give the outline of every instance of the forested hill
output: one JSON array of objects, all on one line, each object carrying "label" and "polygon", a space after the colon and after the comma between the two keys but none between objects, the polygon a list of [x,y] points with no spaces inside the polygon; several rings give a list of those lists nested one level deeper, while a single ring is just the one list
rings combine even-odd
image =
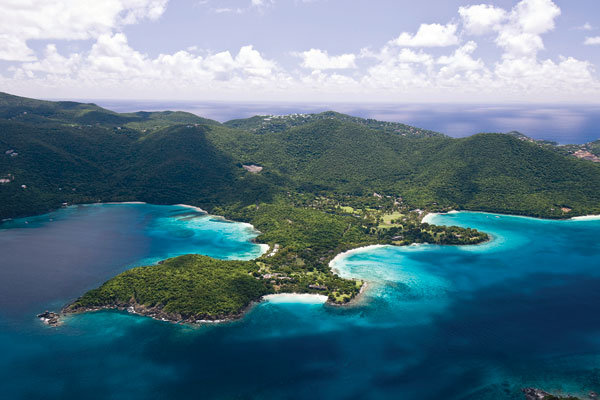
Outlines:
[{"label": "forested hill", "polygon": [[399,197],[415,208],[456,208],[493,211],[551,217],[563,217],[600,212],[600,165],[507,134],[481,134],[459,140],[404,125],[362,119],[335,113],[326,113],[302,117],[277,118],[285,123],[266,121],[264,116],[222,124],[187,113],[175,112],[118,114],[92,104],[41,101],[0,94],[0,218],[40,213],[67,203],[140,200],[155,203],[190,203],[210,209],[235,203],[248,204],[270,201],[289,192],[368,196],[374,193]]},{"label": "forested hill", "polygon": [[20,97],[0,92],[0,118],[16,122],[45,124],[52,123],[74,126],[99,126],[115,128],[140,130],[157,129],[177,124],[206,124],[210,125],[219,124],[218,122],[199,117],[191,113],[167,111],[157,112],[117,113],[103,108],[91,103],[80,103],[68,101],[53,102]]},{"label": "forested hill", "polygon": [[291,128],[305,125],[320,121],[336,121],[356,124],[379,131],[394,133],[404,136],[417,137],[440,137],[444,136],[443,134],[395,122],[388,122],[371,119],[365,119],[351,116],[331,111],[315,114],[301,114],[279,115],[256,116],[246,119],[239,119],[226,122],[224,126],[245,130],[254,133],[268,133],[281,132]]},{"label": "forested hill", "polygon": [[521,140],[530,142],[538,145],[558,152],[564,155],[570,155],[574,157],[598,163],[600,163],[600,139],[598,140],[582,144],[562,144],[552,141],[534,139],[519,132],[514,131],[507,133]]}]

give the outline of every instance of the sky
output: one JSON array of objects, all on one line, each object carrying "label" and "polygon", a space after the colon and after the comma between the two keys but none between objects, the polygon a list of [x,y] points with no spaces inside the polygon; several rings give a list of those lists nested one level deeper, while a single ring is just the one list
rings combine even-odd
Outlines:
[{"label": "sky", "polygon": [[442,0],[101,0],[0,0],[0,91],[41,98],[140,99],[242,101],[307,101],[457,103],[539,103],[600,104],[600,0]]}]

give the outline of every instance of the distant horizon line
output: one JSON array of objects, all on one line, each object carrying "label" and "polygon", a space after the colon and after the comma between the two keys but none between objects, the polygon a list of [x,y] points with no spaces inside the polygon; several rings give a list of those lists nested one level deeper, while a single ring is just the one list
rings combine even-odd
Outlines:
[{"label": "distant horizon line", "polygon": [[[553,102],[534,102],[530,101],[498,102],[487,102],[475,101],[471,102],[463,101],[369,101],[315,100],[300,100],[296,101],[292,100],[221,100],[199,99],[195,100],[189,99],[171,99],[149,98],[96,98],[74,97],[37,97],[37,99],[51,101],[60,101],[91,102],[98,101],[107,102],[111,101],[138,102],[142,103],[147,102],[184,103],[215,104],[254,104],[258,105],[262,104],[269,105],[277,104],[296,105],[311,105],[332,104],[355,105],[386,105],[390,106],[397,105],[446,105],[493,106],[521,106],[525,105],[530,106],[577,106],[600,107],[600,102],[591,103],[593,102],[582,103],[561,101]],[[23,97],[30,97],[28,96],[16,95]]]}]

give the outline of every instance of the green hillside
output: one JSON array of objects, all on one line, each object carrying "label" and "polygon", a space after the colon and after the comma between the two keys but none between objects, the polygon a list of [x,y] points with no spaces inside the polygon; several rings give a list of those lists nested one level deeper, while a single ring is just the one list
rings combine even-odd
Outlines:
[{"label": "green hillside", "polygon": [[371,119],[365,119],[330,111],[317,114],[301,114],[256,116],[245,119],[239,119],[226,122],[225,126],[259,134],[282,132],[291,128],[302,126],[316,122],[323,121],[334,121],[352,123],[383,132],[390,132],[412,137],[434,137],[445,136],[439,133],[394,122],[388,122]]},{"label": "green hillside", "polygon": [[251,273],[260,270],[254,261],[224,261],[198,255],[186,255],[167,260],[162,264],[146,267],[140,267],[129,270],[111,279],[97,289],[91,290],[66,309],[71,312],[94,309],[96,307],[135,307],[155,316],[175,320],[211,320],[227,318],[239,314],[253,301],[268,293],[269,289],[263,279],[255,278]]},{"label": "green hillside", "polygon": [[167,111],[157,112],[117,113],[100,107],[91,103],[81,103],[66,101],[55,102],[31,99],[12,95],[0,92],[0,118],[17,122],[40,124],[55,123],[77,127],[94,125],[109,128],[144,130],[154,130],[177,124],[200,124],[215,125],[220,124],[215,121],[199,117],[191,113]]},{"label": "green hillside", "polygon": [[569,214],[584,214],[590,212],[597,212],[600,201],[600,167],[590,162],[563,156],[551,150],[501,134],[480,134],[467,138],[454,140],[426,161],[418,176],[433,197],[454,203],[461,208],[476,210],[523,214],[537,216],[560,216],[566,214],[560,209],[564,207],[572,209]]},{"label": "green hillside", "polygon": [[[554,217],[560,217],[597,212],[600,206],[600,165],[558,153],[550,148],[504,134],[481,134],[466,138],[431,137],[417,138],[369,129],[357,124],[330,120],[316,122],[282,132],[263,135],[257,140],[256,135],[245,132],[229,132],[213,129],[209,135],[219,148],[241,163],[257,163],[264,167],[264,171],[278,172],[290,180],[296,190],[315,193],[343,193],[369,195],[375,192],[401,196],[415,207],[427,208],[437,204],[446,207]],[[567,213],[562,211],[563,207],[573,209]]]},{"label": "green hillside", "polygon": [[[0,98],[0,169],[0,218],[44,212],[63,203],[138,200],[162,204],[187,202],[210,209],[235,204],[245,205],[271,201],[277,196],[291,191],[319,195],[340,195],[371,196],[374,192],[402,198],[406,205],[416,208],[456,208],[493,211],[549,217],[563,217],[600,212],[600,165],[573,157],[555,150],[554,146],[527,140],[514,134],[483,134],[461,139],[455,139],[402,125],[361,119],[331,112],[314,115],[280,118],[285,124],[258,132],[252,127],[265,121],[260,117],[221,124],[185,113],[171,112],[118,114],[91,104],[40,101],[2,94]],[[262,166],[260,173],[246,172],[244,165]]]}]

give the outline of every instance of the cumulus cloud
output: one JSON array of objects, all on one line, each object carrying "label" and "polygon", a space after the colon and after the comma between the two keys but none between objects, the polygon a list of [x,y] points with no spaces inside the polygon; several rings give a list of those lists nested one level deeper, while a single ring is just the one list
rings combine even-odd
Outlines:
[{"label": "cumulus cloud", "polygon": [[576,30],[587,31],[592,31],[598,29],[592,25],[588,22],[587,22],[582,25],[574,28],[572,28]]},{"label": "cumulus cloud", "polygon": [[462,19],[466,34],[479,35],[490,33],[497,33],[496,44],[505,50],[504,58],[534,57],[539,51],[545,48],[541,35],[555,29],[555,20],[561,13],[560,8],[551,0],[522,0],[509,11],[490,5],[483,4],[459,8],[459,14]]},{"label": "cumulus cloud", "polygon": [[600,36],[595,36],[597,37],[587,37],[584,42],[585,45],[600,45]]},{"label": "cumulus cloud", "polygon": [[96,38],[121,26],[136,23],[144,19],[154,20],[160,17],[165,10],[168,0],[59,0],[55,1],[37,0],[3,0],[0,4],[0,24],[2,31],[0,42],[0,59],[12,61],[30,61],[35,59],[34,53],[27,45],[27,40],[38,39],[55,39],[78,40]]},{"label": "cumulus cloud", "polygon": [[399,53],[396,58],[398,62],[405,63],[417,63],[425,65],[432,65],[434,61],[434,57],[433,56],[422,51],[416,52],[410,49],[404,48]]},{"label": "cumulus cloud", "polygon": [[485,34],[499,29],[501,23],[504,22],[507,17],[507,12],[501,8],[486,4],[482,4],[465,7],[459,7],[459,15],[461,16],[466,31],[471,34],[478,35]]},{"label": "cumulus cloud", "polygon": [[[539,59],[538,54],[544,48],[543,35],[555,28],[555,22],[562,11],[550,0],[522,0],[511,9],[505,9],[488,4],[479,4],[458,9],[462,30],[454,29],[450,32],[456,38],[445,42],[458,44],[459,38],[467,39],[471,36],[491,35],[500,50],[498,62],[487,64],[477,56],[477,42],[470,40],[456,48],[450,53],[436,57],[422,48],[418,53],[410,49],[416,43],[445,43],[440,40],[424,40],[423,37],[449,37],[449,35],[412,35],[404,33],[397,39],[389,42],[377,52],[363,50],[362,57],[377,59],[376,64],[369,69],[360,82],[367,87],[380,88],[385,85],[387,90],[402,93],[416,92],[452,95],[456,94],[478,96],[493,95],[495,99],[502,97],[517,98],[521,96],[542,98],[550,94],[562,97],[579,93],[598,93],[600,86],[592,63],[571,57],[561,57],[557,60]],[[441,32],[441,28],[453,25],[437,25],[436,31]],[[596,43],[592,37],[588,44]]]},{"label": "cumulus cloud", "polygon": [[[0,76],[0,87],[25,94],[24,87],[35,88],[34,94],[44,93],[48,96],[76,97],[113,96],[146,97],[256,99],[290,98],[290,92],[297,99],[326,98],[372,100],[456,100],[533,100],[598,98],[600,86],[593,64],[573,57],[543,58],[544,35],[553,30],[561,11],[552,0],[521,0],[512,8],[502,8],[488,3],[459,8],[451,23],[422,24],[415,34],[405,32],[376,48],[344,54],[330,54],[327,50],[316,48],[292,54],[298,58],[300,68],[283,69],[279,64],[251,45],[228,51],[212,51],[191,46],[184,50],[151,56],[129,45],[125,34],[119,32],[119,27],[132,21],[156,18],[163,12],[151,12],[149,6],[160,2],[145,1],[105,0],[130,7],[113,13],[112,17],[81,24],[81,30],[71,26],[44,33],[49,38],[83,37],[93,39],[93,44],[86,50],[68,54],[49,43],[37,57],[22,38],[42,37],[35,29],[18,37],[13,31],[1,31],[0,57],[14,57],[10,69],[3,71],[13,76]],[[484,61],[478,54],[478,42],[482,37],[496,44],[497,58]],[[588,37],[586,44],[600,44],[600,37]],[[270,4],[271,0],[256,3],[254,7]],[[19,4],[30,4],[35,0],[22,0]],[[252,8],[249,0],[244,3]]]},{"label": "cumulus cloud", "polygon": [[542,34],[554,29],[555,25],[555,20],[561,13],[560,8],[551,0],[522,0],[515,6],[511,12],[510,18],[512,23],[519,26],[523,32],[534,34]]},{"label": "cumulus cloud", "polygon": [[154,89],[167,86],[176,87],[186,86],[195,87],[209,87],[218,84],[225,86],[231,83],[250,85],[276,79],[285,80],[274,61],[265,58],[250,45],[242,47],[237,54],[233,55],[228,51],[202,56],[192,54],[183,50],[172,54],[161,54],[154,58],[135,50],[128,44],[126,36],[121,33],[100,35],[88,53],[83,54],[75,53],[68,56],[60,55],[54,45],[47,45],[43,59],[38,61],[25,63],[14,71],[15,78],[24,77],[48,85],[65,85],[75,81],[82,87],[91,87],[100,86],[106,89],[126,85]]},{"label": "cumulus cloud", "polygon": [[356,55],[352,54],[344,54],[337,56],[330,56],[327,51],[319,50],[321,49],[311,49],[307,51],[295,54],[303,59],[302,63],[302,67],[314,70],[345,69],[356,68]]},{"label": "cumulus cloud", "polygon": [[484,62],[480,59],[475,59],[472,55],[477,48],[477,44],[473,41],[469,41],[469,42],[457,49],[452,55],[439,57],[436,63],[442,65],[442,66],[439,72],[441,76],[455,76],[460,73],[465,72],[470,72],[484,69],[485,67]]},{"label": "cumulus cloud", "polygon": [[397,38],[389,43],[391,44],[403,47],[441,47],[452,46],[458,44],[459,40],[456,35],[457,25],[453,24],[442,25],[433,23],[435,24],[421,24],[416,34],[404,32]]},{"label": "cumulus cloud", "polygon": [[25,41],[19,38],[12,35],[6,34],[0,34],[0,60],[13,61],[27,61],[34,60],[35,56],[34,52],[28,47]]}]

